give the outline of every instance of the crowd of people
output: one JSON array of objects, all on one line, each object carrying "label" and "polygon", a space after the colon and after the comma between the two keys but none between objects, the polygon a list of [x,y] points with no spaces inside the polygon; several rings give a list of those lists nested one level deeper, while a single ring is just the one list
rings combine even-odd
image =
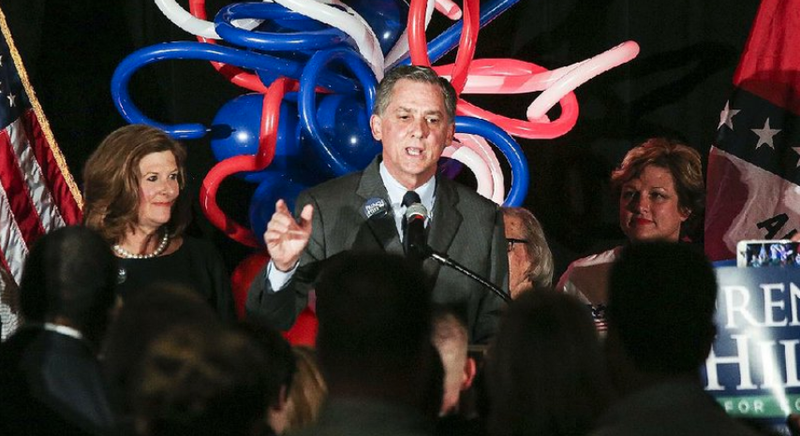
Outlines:
[{"label": "crowd of people", "polygon": [[[87,161],[84,173],[84,226],[64,227],[42,237],[30,253],[16,297],[23,324],[0,347],[0,434],[153,435],[455,435],[530,436],[673,434],[756,435],[761,431],[730,418],[703,389],[698,372],[713,343],[717,283],[711,264],[690,242],[703,210],[702,168],[698,153],[685,144],[653,137],[631,150],[611,177],[620,203],[620,225],[630,244],[574,262],[554,287],[554,260],[541,225],[530,211],[520,208],[500,208],[468,188],[437,175],[436,164],[454,135],[455,95],[451,85],[428,68],[411,66],[390,70],[379,87],[369,127],[384,150],[365,170],[328,182],[300,194],[293,214],[284,200],[278,202],[263,238],[271,260],[251,283],[245,320],[235,318],[229,282],[220,255],[211,244],[186,236],[185,148],[157,129],[133,124],[110,134]],[[291,346],[279,332],[290,327],[299,313],[311,306],[319,321],[315,348]],[[497,285],[500,296],[456,270],[418,253],[430,251]],[[419,237],[426,250],[403,243]],[[422,233],[410,237],[416,224]],[[370,204],[377,213],[363,213]]]}]

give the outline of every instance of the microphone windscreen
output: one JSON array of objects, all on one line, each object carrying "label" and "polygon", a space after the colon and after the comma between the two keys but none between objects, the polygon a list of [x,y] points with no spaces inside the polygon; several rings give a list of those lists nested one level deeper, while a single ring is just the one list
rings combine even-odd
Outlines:
[{"label": "microphone windscreen", "polygon": [[428,219],[428,213],[427,209],[423,204],[419,203],[414,203],[407,208],[405,214],[406,219],[409,220],[413,218],[417,218]]}]

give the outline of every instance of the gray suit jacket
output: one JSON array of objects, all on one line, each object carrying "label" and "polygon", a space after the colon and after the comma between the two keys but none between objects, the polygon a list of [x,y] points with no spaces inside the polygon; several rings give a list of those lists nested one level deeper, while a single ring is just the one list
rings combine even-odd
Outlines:
[{"label": "gray suit jacket", "polygon": [[[364,203],[371,198],[389,198],[379,173],[380,156],[374,160],[364,171],[351,174],[329,181],[301,193],[296,202],[296,214],[308,203],[314,206],[311,239],[300,261],[298,269],[285,289],[274,292],[266,279],[266,267],[252,282],[246,305],[248,316],[260,318],[277,329],[284,330],[290,328],[299,313],[307,304],[308,293],[315,278],[320,262],[348,249],[377,250],[402,255],[403,248],[392,216],[367,220],[362,211]],[[437,180],[434,210],[428,236],[428,243],[435,251],[448,254],[450,258],[507,291],[508,287],[508,262],[502,215],[497,206],[470,189],[440,176]],[[436,303],[460,305],[465,309],[472,343],[486,343],[496,333],[500,313],[505,303],[498,297],[474,281],[449,268],[442,269],[436,261],[427,258],[422,267],[433,284],[433,299]]]}]

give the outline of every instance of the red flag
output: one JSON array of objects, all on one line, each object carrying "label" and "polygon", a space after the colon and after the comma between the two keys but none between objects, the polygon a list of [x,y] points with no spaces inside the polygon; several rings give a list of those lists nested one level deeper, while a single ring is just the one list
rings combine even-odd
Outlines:
[{"label": "red flag", "polygon": [[30,84],[20,56],[16,49],[4,15],[0,9],[0,29],[3,37],[0,43],[0,267],[11,274],[0,274],[0,303],[0,315],[2,319],[2,338],[6,337],[17,324],[15,298],[11,294],[21,278],[23,264],[29,249],[38,237],[58,227],[81,223],[81,200],[80,193],[68,169]]},{"label": "red flag", "polygon": [[775,239],[791,237],[800,227],[800,116],[800,0],[762,0],[733,81],[735,88],[721,113],[716,140],[710,151],[708,167],[705,230],[705,252],[712,260],[733,259],[736,243],[744,239]]}]

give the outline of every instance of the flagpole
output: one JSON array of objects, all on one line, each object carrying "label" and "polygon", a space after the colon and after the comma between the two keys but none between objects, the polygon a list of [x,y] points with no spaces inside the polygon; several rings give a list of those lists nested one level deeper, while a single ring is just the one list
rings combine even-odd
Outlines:
[{"label": "flagpole", "polygon": [[66,184],[79,209],[83,209],[83,202],[81,193],[69,169],[65,158],[58,146],[51,128],[28,77],[20,54],[17,49],[12,37],[10,29],[7,23],[6,16],[0,7],[0,30],[6,41],[18,74],[37,118],[45,138],[50,145],[50,150],[58,167],[62,174]]}]

